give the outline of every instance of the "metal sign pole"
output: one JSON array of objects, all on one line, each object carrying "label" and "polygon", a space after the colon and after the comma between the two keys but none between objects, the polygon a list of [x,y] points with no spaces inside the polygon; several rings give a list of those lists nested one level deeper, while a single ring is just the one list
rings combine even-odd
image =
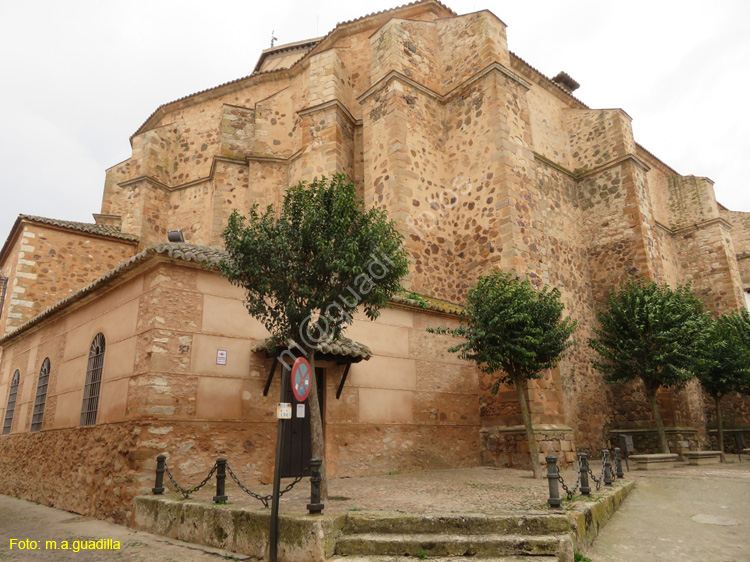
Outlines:
[{"label": "metal sign pole", "polygon": [[[269,558],[270,562],[277,562],[278,558],[278,520],[280,481],[282,450],[282,425],[285,419],[278,419],[277,436],[275,466],[274,475],[272,505],[270,528],[270,543]],[[279,403],[284,402],[284,394],[289,382],[289,371],[287,367],[282,367],[280,385],[280,394]]]}]

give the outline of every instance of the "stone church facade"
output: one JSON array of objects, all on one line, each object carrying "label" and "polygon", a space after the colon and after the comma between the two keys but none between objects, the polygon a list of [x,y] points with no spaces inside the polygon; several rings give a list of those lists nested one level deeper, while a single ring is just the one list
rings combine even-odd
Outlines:
[{"label": "stone church facade", "polygon": [[[267,331],[244,310],[241,293],[217,274],[223,228],[231,211],[279,203],[287,186],[342,171],[350,177],[367,205],[385,208],[403,232],[412,263],[405,289],[375,323],[357,316],[346,340],[319,348],[324,380],[324,418],[329,474],[339,476],[476,465],[527,466],[528,454],[514,390],[490,393],[493,380],[445,351],[451,339],[425,332],[428,327],[456,325],[461,303],[474,280],[496,267],[560,288],[567,312],[578,321],[577,342],[559,366],[532,385],[528,395],[543,454],[555,451],[568,463],[576,450],[597,451],[620,432],[632,433],[640,451],[655,448],[655,431],[646,399],[638,386],[607,386],[592,367],[586,342],[608,291],[634,274],[672,285],[689,282],[715,314],[743,308],[750,285],[750,214],[729,211],[716,201],[710,179],[681,175],[634,141],[630,117],[622,109],[592,109],[572,95],[577,83],[563,72],[551,80],[508,49],[504,23],[488,10],[460,16],[436,0],[426,0],[340,24],[327,36],[264,50],[252,75],[161,105],[131,137],[132,157],[107,171],[101,210],[92,224],[20,215],[0,253],[0,474],[0,490],[83,513],[128,521],[132,497],[150,488],[155,455],[166,452],[175,471],[186,480],[202,477],[218,455],[228,457],[248,482],[271,480],[279,377],[269,377],[275,362],[262,351]],[[674,452],[710,446],[713,409],[694,382],[681,391],[664,390],[658,398]],[[750,401],[734,395],[725,400],[728,425],[738,430],[750,427]],[[167,231],[182,230],[185,243],[167,243]]]}]

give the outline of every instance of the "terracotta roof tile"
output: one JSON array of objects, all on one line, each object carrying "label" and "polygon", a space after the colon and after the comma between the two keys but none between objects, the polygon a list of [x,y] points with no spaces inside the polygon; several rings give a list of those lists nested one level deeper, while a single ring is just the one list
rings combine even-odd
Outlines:
[{"label": "terracotta roof tile", "polygon": [[122,232],[120,228],[113,225],[108,225],[61,220],[37,216],[21,214],[18,220],[24,220],[78,231],[103,236],[136,242],[140,239],[137,236]]},{"label": "terracotta roof tile", "polygon": [[167,242],[150,247],[134,256],[95,281],[48,308],[27,322],[0,338],[0,343],[3,343],[54,314],[58,311],[82,299],[96,290],[106,285],[114,279],[132,269],[145,260],[157,254],[165,254],[171,258],[189,262],[193,262],[204,265],[210,268],[215,268],[226,255],[223,250],[211,247],[194,245],[185,243],[171,243]]},{"label": "terracotta roof tile", "polygon": [[[347,357],[358,360],[369,360],[372,356],[371,350],[365,345],[342,335],[335,340],[330,339],[322,341],[319,344],[312,346],[314,350],[324,354],[342,357]],[[275,355],[279,350],[279,346],[273,338],[267,338],[259,343],[253,351],[264,352],[270,355]],[[287,348],[292,348],[295,344],[290,340],[287,344]]]}]

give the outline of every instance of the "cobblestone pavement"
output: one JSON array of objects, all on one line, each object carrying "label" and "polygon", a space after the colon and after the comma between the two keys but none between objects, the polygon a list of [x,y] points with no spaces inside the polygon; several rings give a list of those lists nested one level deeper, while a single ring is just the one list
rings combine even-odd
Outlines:
[{"label": "cobblestone pavement", "polygon": [[601,533],[587,555],[594,562],[750,562],[750,463],[740,463],[677,468],[673,470],[646,473],[634,472],[629,473],[639,483]]},{"label": "cobblestone pavement", "polygon": [[[76,515],[71,513],[6,496],[0,494],[0,561],[61,562],[99,562],[103,561],[126,562],[220,562],[226,560],[255,560],[244,556],[131,530],[125,527]],[[98,540],[120,541],[120,550],[84,550],[74,551],[75,541]],[[16,547],[10,548],[11,539],[21,540],[26,539],[38,541],[38,548],[34,550],[22,550]],[[55,541],[59,549],[47,548],[47,541]],[[68,541],[69,550],[62,550],[63,541]]]}]

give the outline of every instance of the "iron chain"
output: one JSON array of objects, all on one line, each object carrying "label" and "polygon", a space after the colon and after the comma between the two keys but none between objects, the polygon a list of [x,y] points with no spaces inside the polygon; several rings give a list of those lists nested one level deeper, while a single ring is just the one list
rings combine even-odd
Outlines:
[{"label": "iron chain", "polygon": [[[243,484],[242,483],[232,470],[228,463],[226,469],[232,479],[240,489],[252,497],[262,502],[265,508],[269,507],[269,503],[273,498],[272,494],[262,496],[252,491]],[[292,482],[279,492],[279,497],[290,491],[294,486],[304,478],[304,474],[296,477],[294,481]],[[302,471],[305,472],[309,469],[309,465]]]},{"label": "iron chain", "polygon": [[559,465],[557,468],[558,480],[565,492],[569,501],[574,497],[577,492],[580,485],[580,477],[581,461],[580,456],[578,462],[577,477],[576,482],[572,490],[566,485],[562,476],[560,472]]},{"label": "iron chain", "polygon": [[214,474],[217,469],[218,464],[214,462],[214,464],[207,476],[196,486],[190,489],[186,489],[179,485],[171,473],[165,460],[164,467],[166,472],[170,480],[177,490],[187,499],[190,495],[190,494],[194,493],[203,487],[211,478]]}]

